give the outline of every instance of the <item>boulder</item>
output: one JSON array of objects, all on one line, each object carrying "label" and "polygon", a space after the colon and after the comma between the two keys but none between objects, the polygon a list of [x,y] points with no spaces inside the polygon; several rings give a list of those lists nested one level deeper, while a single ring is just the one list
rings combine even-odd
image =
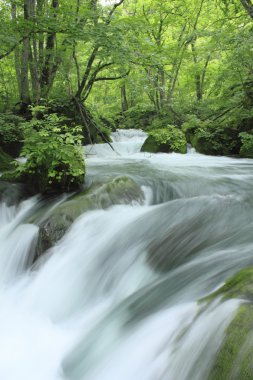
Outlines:
[{"label": "boulder", "polygon": [[225,337],[217,354],[209,376],[208,380],[226,379],[237,380],[251,380],[253,377],[253,367],[252,363],[253,349],[253,307],[252,303],[253,299],[253,268],[247,268],[242,270],[226,281],[225,285],[208,297],[212,299],[218,296],[222,296],[223,299],[234,298],[244,299],[247,303],[240,306],[234,318],[228,327],[225,333]]},{"label": "boulder", "polygon": [[238,155],[240,148],[240,138],[239,140],[238,132],[235,128],[227,126],[217,126],[216,124],[203,128],[196,129],[195,134],[190,137],[190,141],[192,145],[198,153],[209,155],[225,155],[229,156]]},{"label": "boulder", "polygon": [[137,202],[142,203],[144,199],[143,193],[139,185],[132,179],[126,176],[118,177],[107,183],[93,186],[89,189],[72,197],[72,198],[55,208],[46,220],[45,220],[40,224],[40,228],[36,258],[38,258],[44,252],[55,244],[60,239],[61,239],[73,222],[82,214],[87,211],[97,209],[105,209],[116,204],[131,204]]},{"label": "boulder", "polygon": [[148,137],[145,141],[141,149],[142,152],[156,153],[160,152],[165,153],[175,152],[180,153],[187,153],[187,144],[186,139],[184,134],[181,130],[174,126],[169,125],[165,128],[150,131]]},{"label": "boulder", "polygon": [[223,299],[235,298],[239,298],[244,299],[248,301],[253,301],[253,268],[249,267],[250,268],[243,269],[227,280],[223,286],[215,292],[211,294],[208,298],[213,299],[221,295]]},{"label": "boulder", "polygon": [[208,379],[209,380],[227,379],[232,380],[249,380],[253,379],[253,367],[252,363],[253,351],[253,305],[249,304],[245,304],[240,307],[235,317],[227,329],[225,338],[217,355]]}]

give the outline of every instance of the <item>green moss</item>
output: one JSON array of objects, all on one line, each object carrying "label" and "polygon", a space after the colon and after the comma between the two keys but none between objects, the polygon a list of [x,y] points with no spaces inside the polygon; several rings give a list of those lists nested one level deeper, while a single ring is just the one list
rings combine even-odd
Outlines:
[{"label": "green moss", "polygon": [[161,129],[153,130],[149,132],[149,136],[144,143],[141,149],[142,152],[159,153],[157,152],[171,153],[169,152],[186,153],[187,151],[187,144],[185,136],[183,132],[174,126],[169,125],[165,128]]},{"label": "green moss", "polygon": [[[213,367],[207,380],[251,380],[253,377],[253,366],[252,362],[253,352],[253,306],[250,302],[240,306],[240,307],[235,317],[225,332],[225,338],[217,355]],[[210,296],[205,299],[210,301],[217,297],[222,296],[223,299],[234,298],[244,299],[248,301],[253,301],[253,268],[247,268],[240,271],[226,281],[224,285]]]},{"label": "green moss", "polygon": [[235,318],[226,330],[226,336],[222,345],[217,355],[214,365],[208,378],[208,380],[253,380],[253,364],[252,360],[253,354],[253,305],[245,304],[240,307]]},{"label": "green moss", "polygon": [[219,296],[223,296],[224,299],[233,298],[241,298],[246,299],[253,302],[253,268],[247,268],[241,270],[232,277],[226,281],[224,285],[219,289],[206,298],[206,300],[211,300]]}]

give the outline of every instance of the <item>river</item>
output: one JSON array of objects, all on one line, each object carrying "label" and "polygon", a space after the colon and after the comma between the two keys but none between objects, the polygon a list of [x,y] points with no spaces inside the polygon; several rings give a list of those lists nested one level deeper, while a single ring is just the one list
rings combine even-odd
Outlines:
[{"label": "river", "polygon": [[[130,176],[142,189],[144,201],[126,205],[120,204],[87,212],[80,216],[61,240],[34,265],[31,264],[40,227],[28,221],[46,201],[38,195],[11,205],[2,201],[0,208],[0,379],[7,380],[203,380],[207,379],[217,351],[221,345],[225,330],[235,314],[241,301],[236,299],[209,303],[200,300],[223,284],[226,279],[242,268],[253,265],[253,235],[252,160],[204,156],[189,150],[188,154],[150,154],[138,152],[145,138],[144,132],[133,130],[114,133],[113,140],[114,151],[107,145],[85,147],[87,167],[87,185],[125,175]],[[65,196],[50,200],[41,219],[53,208],[65,201]]]}]

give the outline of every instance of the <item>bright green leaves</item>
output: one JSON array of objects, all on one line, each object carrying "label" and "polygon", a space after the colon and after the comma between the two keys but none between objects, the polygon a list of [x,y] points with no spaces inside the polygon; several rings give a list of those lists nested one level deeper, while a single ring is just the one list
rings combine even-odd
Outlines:
[{"label": "bright green leaves", "polygon": [[25,140],[21,155],[27,159],[26,163],[19,166],[17,169],[22,177],[32,184],[37,190],[42,192],[49,191],[69,191],[77,188],[83,183],[84,179],[85,170],[83,154],[80,142],[82,138],[80,133],[82,129],[78,126],[71,129],[65,124],[63,124],[64,119],[59,117],[55,113],[45,117],[41,120],[34,119],[24,124]]},{"label": "bright green leaves", "polygon": [[142,147],[142,151],[147,152],[155,153],[160,152],[165,152],[165,153],[169,152],[186,153],[187,149],[187,145],[184,133],[173,125],[167,125],[165,128],[153,130],[149,132],[149,136]]},{"label": "bright green leaves", "polygon": [[241,132],[239,136],[240,136],[242,143],[242,145],[240,151],[240,156],[242,157],[253,158],[253,135],[245,132]]}]

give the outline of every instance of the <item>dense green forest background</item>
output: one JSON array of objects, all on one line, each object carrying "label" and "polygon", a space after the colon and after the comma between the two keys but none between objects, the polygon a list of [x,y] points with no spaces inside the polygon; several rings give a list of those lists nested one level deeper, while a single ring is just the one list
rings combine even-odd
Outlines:
[{"label": "dense green forest background", "polygon": [[[40,167],[44,174],[43,158],[54,163],[53,167],[47,168],[46,180],[38,186],[40,190],[46,188],[49,182],[68,188],[82,181],[84,170],[78,144],[98,142],[110,142],[110,131],[120,128],[145,128],[156,140],[177,139],[179,128],[188,141],[201,153],[216,155],[240,155],[244,157],[253,157],[253,137],[252,133],[253,111],[253,5],[251,0],[120,0],[116,1],[80,0],[0,0],[1,23],[0,28],[0,145],[3,153],[14,156],[21,154],[31,158],[18,172],[29,176]],[[76,161],[75,167],[70,170],[70,162]]]}]

